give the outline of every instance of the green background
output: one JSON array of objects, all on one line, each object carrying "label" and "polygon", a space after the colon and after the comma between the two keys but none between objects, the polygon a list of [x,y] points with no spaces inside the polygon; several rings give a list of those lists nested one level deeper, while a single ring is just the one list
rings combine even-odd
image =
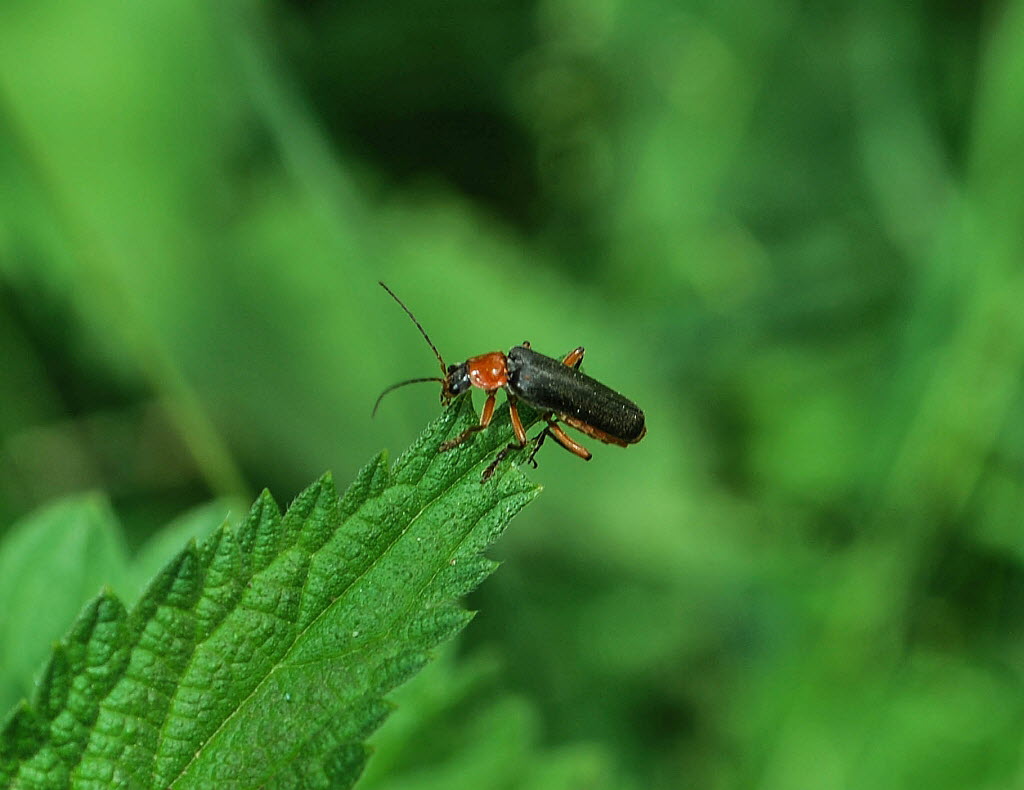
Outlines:
[{"label": "green background", "polygon": [[[425,787],[466,740],[491,766],[523,753],[548,779],[568,764],[589,766],[584,788],[1003,788],[1024,784],[1024,390],[1024,3],[802,3],[569,0],[382,3],[4,0],[0,5],[0,524],[8,525],[62,494],[101,490],[124,525],[130,551],[187,508],[212,500],[244,501],[265,485],[283,502],[329,467],[343,483],[381,446],[400,452],[438,410],[436,389],[424,384],[391,395],[371,421],[372,401],[388,383],[437,370],[427,345],[376,282],[383,279],[410,305],[450,363],[526,340],[552,356],[586,345],[585,369],[646,409],[649,435],[628,450],[594,445],[590,464],[547,446],[532,477],[546,488],[497,547],[504,565],[468,603],[480,612],[455,652],[410,687],[408,711],[472,675],[505,701],[476,729],[459,731],[459,709],[441,710],[411,748],[390,730],[381,731],[367,786]],[[466,771],[446,786],[503,787],[500,770]],[[515,752],[509,726],[537,748]]]}]

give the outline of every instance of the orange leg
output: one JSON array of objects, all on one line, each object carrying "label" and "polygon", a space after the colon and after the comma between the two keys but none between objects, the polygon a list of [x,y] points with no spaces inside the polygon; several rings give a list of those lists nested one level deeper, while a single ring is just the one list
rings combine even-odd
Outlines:
[{"label": "orange leg", "polygon": [[551,422],[548,427],[553,437],[566,449],[578,456],[584,460],[590,460],[592,456],[590,452],[584,447],[571,438],[556,422]]},{"label": "orange leg", "polygon": [[482,484],[490,478],[497,467],[510,453],[522,449],[527,443],[527,437],[517,407],[515,398],[509,395],[509,404],[510,418],[516,441],[507,445],[503,450],[499,452],[493,461],[485,470],[481,479]]},{"label": "orange leg", "polygon": [[[471,427],[465,430],[459,435],[442,443],[439,448],[439,452],[445,452],[452,449],[465,441],[473,434],[486,428],[489,424],[493,415],[495,403],[495,393],[491,392],[488,396],[483,408],[479,424]],[[515,418],[518,420],[518,413]],[[522,427],[520,422],[520,431]]]},{"label": "orange leg", "polygon": [[556,421],[550,419],[547,426],[535,439],[535,444],[526,461],[536,467],[537,465],[534,458],[545,439],[549,435],[553,436],[558,443],[566,449],[584,460],[590,460],[592,455],[587,449],[572,439]]},{"label": "orange leg", "polygon": [[563,364],[576,369],[580,368],[585,352],[585,348],[581,346],[572,351],[563,358]]},{"label": "orange leg", "polygon": [[509,405],[510,419],[516,439],[520,448],[526,445],[527,440],[526,433],[519,415],[515,399],[510,395],[508,399]]}]

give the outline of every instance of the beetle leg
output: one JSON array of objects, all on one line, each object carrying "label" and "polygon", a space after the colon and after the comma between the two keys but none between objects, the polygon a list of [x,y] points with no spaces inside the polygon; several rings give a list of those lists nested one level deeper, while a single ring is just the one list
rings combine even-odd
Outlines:
[{"label": "beetle leg", "polygon": [[508,455],[525,447],[528,442],[525,430],[518,412],[515,398],[509,395],[509,403],[510,419],[515,436],[515,441],[509,444],[497,454],[491,464],[485,469],[480,482],[485,483],[493,474],[498,466]]},{"label": "beetle leg", "polygon": [[498,465],[511,453],[521,449],[526,446],[527,442],[526,432],[523,426],[518,411],[515,397],[508,395],[510,418],[516,441],[508,444],[505,448],[498,453],[493,461],[485,470],[481,479],[481,483],[486,482],[493,474]]},{"label": "beetle leg", "polygon": [[519,415],[515,398],[510,395],[508,396],[510,419],[519,448],[524,447],[527,441],[526,433]]},{"label": "beetle leg", "polygon": [[575,349],[565,356],[562,361],[566,365],[575,369],[579,368],[583,359],[585,351],[584,347],[580,346]]},{"label": "beetle leg", "polygon": [[572,439],[561,427],[558,423],[552,420],[548,424],[545,433],[550,433],[558,443],[571,452],[584,460],[590,460],[592,456],[590,452],[584,447]]},{"label": "beetle leg", "polygon": [[547,426],[533,439],[534,445],[527,458],[527,463],[531,464],[533,468],[537,468],[537,462],[535,461],[535,457],[548,435],[550,435],[550,428]]},{"label": "beetle leg", "polygon": [[[590,460],[593,456],[587,449],[572,439],[549,414],[541,416],[547,423],[546,427],[531,440],[533,446],[525,461],[537,469],[535,457],[546,439],[550,435],[563,447],[584,460]],[[522,444],[510,443],[499,453],[484,472],[481,480],[482,484],[491,477],[497,467],[510,453],[522,449],[526,442]]]},{"label": "beetle leg", "polygon": [[483,408],[479,424],[470,427],[465,430],[455,438],[447,440],[440,445],[439,452],[445,452],[452,449],[465,441],[473,434],[486,428],[489,424],[493,415],[495,403],[495,393],[491,392],[488,396]]}]

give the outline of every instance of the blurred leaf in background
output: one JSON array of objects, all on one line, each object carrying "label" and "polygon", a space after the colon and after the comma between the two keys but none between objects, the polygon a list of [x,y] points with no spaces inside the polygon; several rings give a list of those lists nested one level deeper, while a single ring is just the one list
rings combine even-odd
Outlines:
[{"label": "blurred leaf in background", "polygon": [[[648,412],[649,436],[634,448],[598,447],[590,464],[546,447],[536,474],[547,494],[501,545],[506,565],[475,595],[465,655],[497,655],[494,685],[515,701],[493,714],[545,749],[593,743],[596,764],[643,787],[1009,787],[1021,782],[1024,457],[1024,235],[1024,3],[891,5],[583,0],[371,4],[226,2],[70,3],[9,0],[0,7],[0,514],[5,525],[59,494],[103,489],[127,525],[129,550],[186,507],[268,486],[285,498],[327,466],[344,480],[380,446],[402,447],[437,409],[436,394],[410,387],[368,419],[374,396],[392,381],[434,372],[430,351],[375,281],[386,280],[417,314],[449,362],[526,340],[553,356],[585,344],[587,372],[635,399]],[[458,723],[454,706],[432,714]]]}]

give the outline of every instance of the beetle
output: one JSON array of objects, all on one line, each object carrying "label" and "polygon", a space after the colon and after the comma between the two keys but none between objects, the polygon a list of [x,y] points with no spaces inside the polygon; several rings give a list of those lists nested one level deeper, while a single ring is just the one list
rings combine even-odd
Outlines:
[{"label": "beetle", "polygon": [[[546,438],[550,436],[566,449],[584,460],[591,460],[591,453],[566,433],[559,423],[564,423],[599,441],[624,447],[638,442],[646,435],[645,414],[635,403],[580,370],[585,351],[581,345],[559,360],[534,351],[527,340],[507,352],[495,351],[472,357],[458,365],[446,365],[440,353],[411,311],[385,283],[379,283],[409,316],[433,351],[441,367],[441,377],[414,378],[394,384],[383,391],[374,405],[374,415],[384,396],[393,390],[408,384],[430,381],[441,382],[441,402],[446,405],[476,386],[487,395],[478,423],[440,445],[439,452],[450,451],[489,426],[493,416],[497,391],[505,389],[515,441],[502,450],[483,474],[481,482],[485,482],[509,453],[520,450],[532,441],[534,445],[526,461],[536,467],[535,456]],[[529,441],[516,405],[519,399],[540,411],[546,427]]]}]

